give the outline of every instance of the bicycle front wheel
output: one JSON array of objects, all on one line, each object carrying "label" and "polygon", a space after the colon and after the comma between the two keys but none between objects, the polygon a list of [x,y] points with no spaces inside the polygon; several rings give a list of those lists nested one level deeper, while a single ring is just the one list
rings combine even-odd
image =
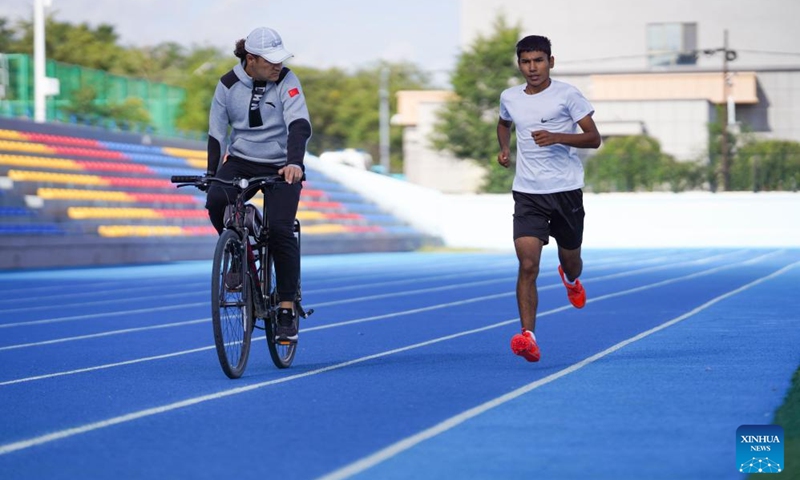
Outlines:
[{"label": "bicycle front wheel", "polygon": [[247,273],[246,249],[236,231],[226,230],[220,236],[216,247],[212,271],[211,302],[213,327],[216,350],[223,372],[231,379],[239,378],[245,370],[249,355],[253,320],[252,293]]}]

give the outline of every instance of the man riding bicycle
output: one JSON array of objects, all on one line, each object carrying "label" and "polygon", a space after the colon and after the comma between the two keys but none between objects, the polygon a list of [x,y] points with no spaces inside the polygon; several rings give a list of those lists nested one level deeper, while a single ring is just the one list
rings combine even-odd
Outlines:
[{"label": "man riding bicycle", "polygon": [[[307,143],[311,136],[310,118],[300,83],[296,75],[282,64],[293,54],[285,50],[280,35],[272,28],[258,27],[246,39],[237,40],[234,53],[241,62],[220,78],[216,88],[209,115],[208,154],[207,175],[225,179],[246,178],[276,174],[284,176],[287,184],[278,184],[264,192],[268,214],[269,248],[274,254],[279,306],[276,339],[280,341],[296,341],[298,336],[297,315],[294,308],[300,271],[300,252],[293,232],[304,175],[303,161]],[[225,207],[234,202],[237,193],[234,187],[213,184],[208,189],[206,206],[211,222],[218,232],[223,232]],[[239,284],[227,288],[241,288]]]}]

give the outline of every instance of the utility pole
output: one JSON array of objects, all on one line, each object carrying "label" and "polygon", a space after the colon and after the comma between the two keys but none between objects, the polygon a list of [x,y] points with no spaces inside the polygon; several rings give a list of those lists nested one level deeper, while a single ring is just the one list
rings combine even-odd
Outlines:
[{"label": "utility pole", "polygon": [[729,173],[730,169],[730,147],[728,137],[728,98],[730,93],[728,74],[728,30],[724,29],[723,58],[723,110],[724,114],[722,120],[721,158],[719,183],[722,191],[728,191],[730,186],[729,183],[730,177]]},{"label": "utility pole", "polygon": [[380,161],[384,174],[390,174],[390,139],[389,130],[390,126],[389,105],[389,74],[390,72],[388,67],[382,67],[380,74],[379,99],[379,121],[380,125],[379,129],[380,139]]},{"label": "utility pole", "polygon": [[732,146],[729,141],[728,134],[728,127],[734,123],[733,118],[734,102],[730,91],[731,84],[728,63],[737,59],[737,51],[729,49],[728,30],[725,28],[723,48],[704,50],[705,55],[712,55],[718,52],[722,52],[723,56],[722,81],[723,79],[722,104],[723,118],[720,118],[721,130],[721,157],[717,172],[718,186],[722,191],[727,191],[730,187],[730,172],[731,154]]}]

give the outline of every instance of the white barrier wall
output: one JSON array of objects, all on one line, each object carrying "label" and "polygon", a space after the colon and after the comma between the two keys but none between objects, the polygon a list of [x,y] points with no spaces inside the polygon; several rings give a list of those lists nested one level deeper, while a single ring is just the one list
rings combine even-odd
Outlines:
[{"label": "white barrier wall", "polygon": [[731,247],[748,246],[771,247],[800,247],[800,193],[764,193],[732,192],[728,193],[688,192],[686,193],[595,194],[584,196],[587,212],[585,240],[586,246],[609,247],[621,246],[628,247]]},{"label": "white barrier wall", "polygon": [[[686,193],[650,193],[584,194],[586,213],[584,248],[714,247],[800,247],[800,193],[757,193],[737,192],[728,193],[690,192]],[[421,231],[441,237],[447,247],[513,250],[512,229],[513,201],[510,194],[488,195],[464,195],[446,194],[386,176],[341,165],[324,163],[310,155],[305,161],[308,165],[376,203],[388,212],[402,219]]]}]

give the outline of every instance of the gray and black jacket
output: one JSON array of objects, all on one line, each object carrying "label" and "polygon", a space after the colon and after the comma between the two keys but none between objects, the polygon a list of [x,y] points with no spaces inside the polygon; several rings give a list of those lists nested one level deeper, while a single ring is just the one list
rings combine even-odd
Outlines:
[{"label": "gray and black jacket", "polygon": [[221,77],[214,94],[209,116],[208,155],[208,173],[213,174],[218,170],[221,158],[225,154],[254,162],[280,167],[290,164],[302,166],[308,140],[311,136],[311,125],[304,94],[298,78],[290,69],[284,67],[277,82],[255,82],[246,73],[242,64],[237,64],[234,68]]}]

